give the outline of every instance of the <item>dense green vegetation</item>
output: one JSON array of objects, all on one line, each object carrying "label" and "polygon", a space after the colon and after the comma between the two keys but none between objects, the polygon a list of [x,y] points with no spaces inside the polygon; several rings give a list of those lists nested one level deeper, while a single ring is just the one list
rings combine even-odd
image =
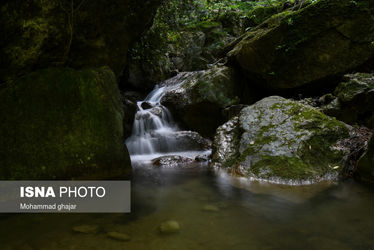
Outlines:
[{"label": "dense green vegetation", "polygon": [[[205,68],[207,63],[213,63],[217,55],[223,47],[245,32],[261,23],[271,16],[282,12],[287,9],[295,11],[315,1],[316,0],[267,0],[253,1],[231,0],[221,1],[213,0],[209,1],[205,0],[190,0],[186,1],[176,0],[170,0],[164,2],[157,12],[153,25],[133,47],[130,51],[130,55],[131,65],[136,65],[137,70],[143,71],[140,73],[147,76],[138,81],[145,81],[152,85],[169,77],[173,71],[188,71],[201,69]],[[190,58],[192,53],[194,57],[200,57],[201,60],[196,60],[191,63],[176,63],[172,57],[178,57],[182,59]],[[203,48],[203,52],[190,51],[199,46]],[[197,32],[203,32],[203,38],[195,36]],[[200,43],[195,41],[201,39]],[[130,79],[130,82],[135,80]]]}]

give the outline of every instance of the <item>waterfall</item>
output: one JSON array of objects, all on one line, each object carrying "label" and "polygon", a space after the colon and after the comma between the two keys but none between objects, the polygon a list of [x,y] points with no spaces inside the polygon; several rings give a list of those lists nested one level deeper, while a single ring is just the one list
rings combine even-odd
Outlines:
[{"label": "waterfall", "polygon": [[154,90],[142,101],[137,102],[138,112],[136,113],[131,137],[126,140],[126,144],[131,155],[138,155],[153,154],[160,151],[162,147],[168,147],[164,137],[176,131],[177,127],[174,123],[168,109],[159,103],[163,95],[164,87],[160,87],[156,86]]},{"label": "waterfall", "polygon": [[197,155],[207,151],[207,140],[203,138],[195,132],[189,131],[181,131],[173,120],[169,110],[161,104],[161,100],[166,91],[177,88],[180,84],[173,82],[174,85],[170,85],[156,86],[153,91],[149,93],[147,97],[142,101],[137,101],[137,106],[138,110],[135,116],[133,125],[132,134],[126,141],[126,144],[132,160],[147,160],[166,155],[181,155],[194,158]]}]

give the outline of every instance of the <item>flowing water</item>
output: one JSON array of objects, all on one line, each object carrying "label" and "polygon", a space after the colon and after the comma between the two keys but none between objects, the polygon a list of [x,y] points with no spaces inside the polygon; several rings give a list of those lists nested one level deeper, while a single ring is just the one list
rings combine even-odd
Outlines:
[{"label": "flowing water", "polygon": [[[132,156],[134,173],[132,183],[132,214],[32,214],[5,216],[0,217],[0,249],[43,249],[47,250],[62,249],[95,249],[99,250],[112,249],[156,250],[181,249],[227,249],[231,250],[266,249],[374,249],[374,189],[351,181],[333,184],[328,183],[306,186],[286,186],[247,181],[243,179],[233,178],[223,173],[213,172],[204,164],[197,167],[184,169],[155,169],[149,160],[160,155],[177,154],[192,157],[201,152],[187,151],[167,139],[179,131],[166,108],[159,104],[164,89],[158,88],[145,100],[149,105],[147,110],[143,102],[138,102],[139,110],[134,125],[134,135],[126,141]],[[159,224],[167,220],[176,220],[180,225],[180,232],[164,236],[159,230]],[[72,227],[87,224],[99,226],[100,230],[94,234],[73,233]],[[130,241],[122,242],[107,237],[107,231],[118,231],[130,235]],[[162,114],[154,112],[156,108],[162,110]]]},{"label": "flowing water", "polygon": [[[173,122],[172,118],[168,109],[159,103],[163,95],[165,87],[156,87],[146,98],[144,101],[137,102],[138,110],[135,116],[133,127],[133,132],[131,137],[127,139],[126,144],[130,154],[134,158],[138,155],[153,155],[162,152],[170,152],[173,147],[175,146],[172,141],[167,141],[166,138],[179,129],[177,127]],[[148,105],[148,109],[143,108],[143,104]],[[162,151],[161,149],[162,146],[164,146]]]}]

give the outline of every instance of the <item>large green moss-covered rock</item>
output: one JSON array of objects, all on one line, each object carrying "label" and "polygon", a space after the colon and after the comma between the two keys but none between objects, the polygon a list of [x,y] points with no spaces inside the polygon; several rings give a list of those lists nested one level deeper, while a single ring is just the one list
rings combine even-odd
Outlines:
[{"label": "large green moss-covered rock", "polygon": [[330,101],[321,107],[326,114],[333,116],[349,124],[358,124],[368,126],[366,127],[374,128],[374,74],[360,73],[350,74],[344,76],[344,81],[338,85],[334,92],[334,96],[331,95],[322,97],[323,100],[329,99]]},{"label": "large green moss-covered rock", "polygon": [[374,14],[374,2],[370,0],[353,1],[349,0],[336,1],[332,0],[320,0],[298,11],[293,12],[287,11],[273,17],[255,29],[248,32],[246,36],[228,54],[231,60],[237,63],[253,81],[270,90],[280,90],[296,88],[307,85],[324,78],[345,72],[362,64],[374,55]]},{"label": "large green moss-covered rock", "polygon": [[161,0],[142,1],[126,0],[52,0],[45,1],[37,0],[6,0],[0,2],[0,42],[1,46],[0,53],[0,82],[11,78],[15,75],[22,75],[36,68],[44,68],[53,65],[68,65],[73,68],[86,67],[95,67],[109,65],[117,76],[121,74],[125,66],[128,47],[150,24]]},{"label": "large green moss-covered rock", "polygon": [[328,179],[335,179],[339,173],[346,165],[350,150],[342,140],[350,137],[350,126],[325,115],[313,107],[279,97],[273,96],[264,99],[251,106],[244,108],[239,115],[217,129],[213,147],[213,154],[212,167],[228,169],[232,174],[275,182],[291,184],[312,183]]},{"label": "large green moss-covered rock", "polygon": [[121,100],[114,73],[108,67],[79,71],[68,68],[50,68],[31,73],[13,82],[3,85],[0,91],[0,111],[1,115],[0,130],[0,179],[25,179],[96,178],[125,177],[131,169],[128,153],[124,145],[122,120],[124,115]]},{"label": "large green moss-covered rock", "polygon": [[357,171],[358,177],[364,181],[374,183],[374,137],[372,137],[369,143],[368,151],[366,152],[360,160],[358,164]]},{"label": "large green moss-covered rock", "polygon": [[226,107],[239,102],[239,92],[236,75],[233,69],[226,67],[215,67],[209,70],[185,73],[182,73],[175,77],[166,81],[164,84],[166,84],[165,94],[161,100],[162,103],[169,108],[174,116],[185,124],[189,129],[194,130],[207,137],[212,137],[217,127],[224,121],[222,110]]}]

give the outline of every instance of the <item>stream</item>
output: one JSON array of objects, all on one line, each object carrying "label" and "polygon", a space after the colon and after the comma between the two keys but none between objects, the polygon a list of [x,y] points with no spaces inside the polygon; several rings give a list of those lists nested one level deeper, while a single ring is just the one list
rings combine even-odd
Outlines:
[{"label": "stream", "polygon": [[[208,168],[208,162],[202,162],[186,168],[156,168],[152,162],[154,158],[167,155],[176,155],[193,158],[199,155],[210,153],[205,150],[189,150],[177,140],[172,139],[181,132],[173,120],[168,109],[160,104],[165,87],[158,87],[143,101],[138,103],[138,112],[135,118],[132,136],[126,140],[133,165],[132,196],[132,214],[29,214],[0,217],[0,248],[4,250],[17,249],[43,249],[48,250],[65,249],[130,249],[139,250],[228,249],[233,250],[268,249],[374,249],[374,193],[372,188],[364,186],[351,180],[339,183],[324,183],[306,186],[287,186],[248,181],[244,179],[231,177],[222,172],[213,171]],[[161,234],[159,228],[161,223],[168,220],[176,220],[180,226],[180,231],[173,234]],[[97,225],[99,229],[96,233],[77,233],[71,229],[78,225]],[[122,232],[130,236],[130,241],[119,241],[108,237],[106,233],[112,231]]]}]

